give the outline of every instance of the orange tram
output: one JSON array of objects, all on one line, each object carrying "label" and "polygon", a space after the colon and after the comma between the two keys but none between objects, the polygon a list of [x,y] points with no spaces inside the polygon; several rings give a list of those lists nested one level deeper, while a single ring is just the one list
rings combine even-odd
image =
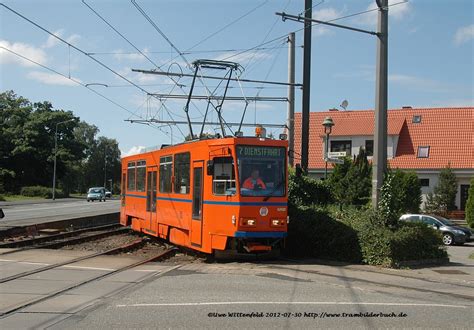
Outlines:
[{"label": "orange tram", "polygon": [[217,252],[248,253],[278,252],[287,235],[288,213],[287,201],[288,201],[287,141],[264,138],[258,137],[232,137],[197,140],[171,146],[165,146],[160,149],[122,158],[122,187],[120,221],[123,226],[130,226],[134,230],[165,239],[175,244],[210,254]]}]

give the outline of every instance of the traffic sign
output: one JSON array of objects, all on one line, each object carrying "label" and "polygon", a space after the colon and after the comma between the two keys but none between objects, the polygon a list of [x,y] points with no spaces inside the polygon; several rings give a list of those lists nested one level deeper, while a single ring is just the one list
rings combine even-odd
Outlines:
[{"label": "traffic sign", "polygon": [[326,161],[330,163],[343,164],[344,162],[344,160],[343,159],[335,158],[327,158]]},{"label": "traffic sign", "polygon": [[332,158],[337,157],[345,157],[347,154],[347,152],[343,151],[345,152],[328,152],[328,157]]}]

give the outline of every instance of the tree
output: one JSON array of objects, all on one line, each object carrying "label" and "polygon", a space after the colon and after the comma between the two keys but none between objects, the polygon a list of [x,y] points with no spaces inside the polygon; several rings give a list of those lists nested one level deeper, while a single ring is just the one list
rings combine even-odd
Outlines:
[{"label": "tree", "polygon": [[398,222],[399,217],[404,213],[403,211],[405,195],[403,188],[402,182],[403,172],[399,171],[388,171],[385,175],[383,184],[381,188],[380,195],[380,199],[378,204],[378,208],[386,226],[395,226]]},{"label": "tree", "polygon": [[366,204],[370,200],[371,190],[371,167],[368,161],[366,152],[364,148],[360,148],[359,153],[354,159],[350,167],[345,179],[348,183],[348,189],[347,193],[348,195],[348,199],[352,205],[362,205]]},{"label": "tree", "polygon": [[451,168],[449,162],[447,167],[446,167],[440,172],[438,185],[434,189],[434,193],[438,198],[439,206],[441,210],[446,211],[450,211],[456,209],[455,201],[457,192],[457,181],[456,177]]},{"label": "tree", "polygon": [[472,177],[470,183],[470,187],[468,191],[468,198],[466,203],[465,212],[465,217],[466,221],[471,228],[474,228],[474,177]]},{"label": "tree", "polygon": [[403,213],[419,213],[420,209],[420,205],[422,201],[421,195],[422,195],[421,189],[421,185],[418,177],[416,173],[412,171],[408,172],[403,172],[399,171],[404,174],[402,176],[402,188],[404,192],[403,209]]},{"label": "tree", "polygon": [[347,205],[351,203],[350,202],[347,194],[349,183],[346,177],[352,163],[350,158],[346,157],[345,156],[343,164],[335,164],[333,170],[328,179],[332,194],[336,202],[342,210],[343,205]]},{"label": "tree", "polygon": [[447,166],[440,171],[439,179],[438,184],[434,187],[433,194],[428,194],[427,199],[425,206],[425,211],[432,213],[443,214],[449,211],[456,209],[455,201],[457,192],[457,180],[451,168],[449,162]]}]

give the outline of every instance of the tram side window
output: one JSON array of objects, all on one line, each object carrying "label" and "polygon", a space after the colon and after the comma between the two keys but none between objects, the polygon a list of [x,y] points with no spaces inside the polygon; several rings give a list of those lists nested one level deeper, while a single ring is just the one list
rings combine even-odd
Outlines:
[{"label": "tram side window", "polygon": [[214,166],[213,187],[213,191],[214,195],[234,195],[236,192],[236,182],[235,177],[234,162],[232,157],[219,157],[214,159]]},{"label": "tram side window", "polygon": [[146,161],[138,161],[136,164],[137,169],[136,172],[136,191],[143,192],[145,191],[145,186],[146,166]]},{"label": "tram side window", "polygon": [[172,185],[171,181],[172,173],[172,156],[163,156],[165,157],[160,157],[160,163],[159,184],[159,191],[163,193],[168,193],[172,191]]},{"label": "tram side window", "polygon": [[174,173],[175,177],[174,188],[174,192],[180,194],[188,194],[190,190],[190,152],[184,153],[176,154],[174,158],[175,162],[174,163]]},{"label": "tram side window", "polygon": [[135,167],[136,163],[135,162],[131,162],[129,163],[128,164],[127,175],[128,179],[127,184],[127,190],[130,191],[135,191]]}]

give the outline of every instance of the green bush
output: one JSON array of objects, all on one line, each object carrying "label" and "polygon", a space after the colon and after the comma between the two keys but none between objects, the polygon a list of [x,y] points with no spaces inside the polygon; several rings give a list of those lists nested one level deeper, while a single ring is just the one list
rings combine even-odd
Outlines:
[{"label": "green bush", "polygon": [[[48,187],[38,186],[28,186],[26,187],[22,187],[20,193],[23,196],[31,197],[52,198],[52,189]],[[55,197],[64,197],[64,192],[60,189],[55,189]]]},{"label": "green bush", "polygon": [[303,175],[297,176],[294,170],[289,171],[289,204],[292,205],[324,205],[328,204],[331,200],[331,192],[327,182],[311,178],[307,176]]},{"label": "green bush", "polygon": [[474,228],[474,177],[472,177],[470,183],[470,187],[468,191],[468,199],[466,203],[465,212],[465,217],[466,221],[471,228]]},{"label": "green bush", "polygon": [[362,259],[356,232],[351,228],[344,224],[331,218],[325,210],[314,207],[295,207],[291,206],[289,210],[290,220],[288,231],[288,237],[286,243],[286,253],[292,256],[301,257],[311,257],[360,263]]},{"label": "green bush", "polygon": [[385,224],[384,217],[378,212],[371,210],[348,210],[343,213],[339,213],[338,216],[343,223],[352,228],[357,232],[363,262],[372,265],[378,265],[388,267],[398,267],[402,262],[429,259],[437,259],[447,257],[447,254],[442,242],[439,232],[422,224],[415,224],[399,223],[397,227],[388,228]]},{"label": "green bush", "polygon": [[0,201],[5,201],[5,197],[4,199],[3,195],[0,195]]}]

